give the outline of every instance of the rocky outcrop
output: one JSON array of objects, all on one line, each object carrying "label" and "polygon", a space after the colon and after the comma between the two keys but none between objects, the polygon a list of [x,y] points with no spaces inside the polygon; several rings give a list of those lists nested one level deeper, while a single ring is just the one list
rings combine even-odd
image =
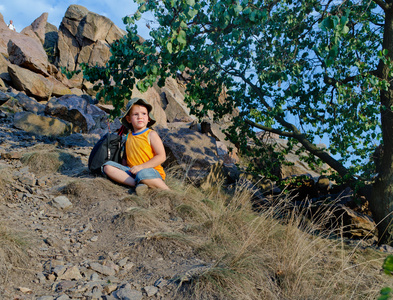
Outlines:
[{"label": "rocky outcrop", "polygon": [[79,5],[71,5],[67,10],[60,26],[58,34],[58,66],[65,67],[69,70],[75,70],[79,68],[78,65],[83,62],[87,63],[92,66],[97,64],[102,67],[110,57],[110,44],[115,40],[124,36],[125,32],[118,28],[112,21],[105,17],[91,12]]},{"label": "rocky outcrop", "polygon": [[29,26],[25,28],[21,31],[21,33],[36,39],[42,44],[46,43],[45,42],[46,34],[46,26],[48,17],[48,13],[44,13],[39,17]]},{"label": "rocky outcrop", "polygon": [[19,33],[17,36],[10,39],[7,44],[7,49],[9,57],[9,60],[11,63],[30,70],[43,75],[48,76],[48,59],[46,54],[41,43],[39,43],[36,39],[28,37]]}]

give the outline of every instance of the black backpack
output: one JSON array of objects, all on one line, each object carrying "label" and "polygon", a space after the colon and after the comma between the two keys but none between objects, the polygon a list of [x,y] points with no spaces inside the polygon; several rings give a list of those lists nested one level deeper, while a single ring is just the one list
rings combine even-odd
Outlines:
[{"label": "black backpack", "polygon": [[117,162],[121,164],[122,162],[122,156],[124,145],[122,141],[122,137],[121,133],[117,134],[113,133],[108,133],[103,136],[100,139],[95,145],[90,153],[88,163],[88,167],[91,173],[95,175],[101,175],[101,167],[105,162],[109,161],[113,161]]}]

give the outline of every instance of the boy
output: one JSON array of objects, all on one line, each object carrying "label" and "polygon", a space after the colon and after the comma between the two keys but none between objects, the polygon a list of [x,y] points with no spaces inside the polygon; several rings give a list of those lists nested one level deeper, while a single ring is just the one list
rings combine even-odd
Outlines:
[{"label": "boy", "polygon": [[129,101],[126,108],[126,112],[121,119],[121,123],[132,131],[127,135],[127,139],[125,145],[125,156],[121,165],[112,161],[107,162],[102,166],[103,173],[111,179],[119,183],[134,187],[136,186],[136,193],[139,195],[146,191],[148,187],[169,190],[169,188],[165,183],[165,173],[161,165],[166,159],[165,150],[162,141],[156,132],[148,128],[156,122],[151,113],[152,107],[147,101],[141,98],[134,98]]}]

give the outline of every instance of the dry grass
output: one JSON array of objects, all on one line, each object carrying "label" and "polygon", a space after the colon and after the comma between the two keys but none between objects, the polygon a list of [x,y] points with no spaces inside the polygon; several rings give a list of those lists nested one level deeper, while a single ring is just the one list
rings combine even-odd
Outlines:
[{"label": "dry grass", "polygon": [[[0,172],[0,195],[7,191],[6,185],[10,182],[12,177],[8,169],[1,169]],[[4,199],[7,197],[2,197],[4,201]]]},{"label": "dry grass", "polygon": [[63,187],[60,190],[61,193],[71,197],[77,202],[85,204],[89,204],[106,197],[113,197],[118,198],[122,193],[123,188],[102,177],[98,177],[94,178],[78,178],[77,180],[73,180],[69,182]]},{"label": "dry grass", "polygon": [[31,152],[24,154],[21,160],[23,164],[29,166],[30,171],[38,175],[42,175],[55,172],[69,170],[82,166],[80,159],[73,155],[64,151],[58,150],[51,146],[43,149],[41,145],[33,147]]},{"label": "dry grass", "polygon": [[8,282],[10,274],[14,275],[19,273],[27,267],[29,263],[29,258],[26,252],[27,245],[26,238],[18,235],[14,232],[12,232],[4,225],[0,225],[0,283],[3,284]]},{"label": "dry grass", "polygon": [[[177,231],[165,234],[165,240],[174,238],[176,242],[191,245],[195,252],[206,262],[212,262],[206,268],[180,281],[180,287],[176,297],[198,299],[375,299],[381,287],[393,284],[386,275],[382,275],[380,271],[385,255],[373,249],[364,250],[347,246],[342,239],[327,239],[331,232],[320,232],[326,220],[318,217],[313,223],[305,218],[303,213],[288,209],[280,202],[258,214],[253,211],[250,203],[251,193],[240,185],[231,195],[224,192],[218,187],[204,193],[197,189],[182,182],[169,179],[170,185],[173,190],[172,195],[175,199],[171,214],[182,219],[185,225]],[[162,208],[155,209],[153,204],[141,208],[134,207],[127,213],[132,213],[134,219],[138,215],[138,222],[145,222],[151,229],[158,219],[162,220]],[[162,194],[157,193],[149,196],[153,198],[162,199]]]}]

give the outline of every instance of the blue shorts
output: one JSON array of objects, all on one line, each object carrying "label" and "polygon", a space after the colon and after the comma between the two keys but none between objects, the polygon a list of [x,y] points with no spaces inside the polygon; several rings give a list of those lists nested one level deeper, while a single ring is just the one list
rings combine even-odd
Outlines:
[{"label": "blue shorts", "polygon": [[130,170],[131,168],[118,163],[113,161],[108,161],[102,165],[101,169],[103,176],[107,176],[104,171],[104,167],[105,165],[109,165],[117,168],[127,173],[130,177],[134,178],[136,185],[141,181],[147,179],[156,179],[158,178],[162,179],[162,178],[160,174],[157,170],[153,168],[149,168],[143,169],[136,174],[132,174]]}]

